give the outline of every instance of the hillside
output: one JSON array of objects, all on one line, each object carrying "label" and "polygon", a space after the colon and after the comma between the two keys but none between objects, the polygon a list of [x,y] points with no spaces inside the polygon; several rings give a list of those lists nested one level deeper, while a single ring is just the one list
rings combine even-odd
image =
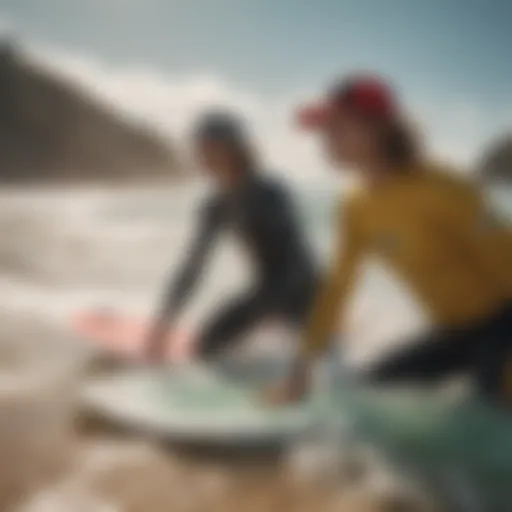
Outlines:
[{"label": "hillside", "polygon": [[512,133],[507,133],[492,143],[484,153],[478,164],[479,171],[484,179],[498,179],[501,181],[512,182]]},{"label": "hillside", "polygon": [[95,179],[118,180],[140,177],[165,177],[177,172],[177,166],[171,150],[166,143],[145,127],[121,119],[107,106],[93,100],[80,88],[64,81],[43,68],[31,64],[16,47],[3,41],[0,45],[0,183],[42,181],[78,181]]}]

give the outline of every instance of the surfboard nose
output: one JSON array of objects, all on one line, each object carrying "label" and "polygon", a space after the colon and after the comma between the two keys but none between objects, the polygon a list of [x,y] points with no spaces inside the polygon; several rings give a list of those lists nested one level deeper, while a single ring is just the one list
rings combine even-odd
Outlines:
[{"label": "surfboard nose", "polygon": [[[151,327],[151,319],[136,317],[117,312],[109,308],[78,312],[72,318],[72,327],[74,332],[89,342],[109,352],[120,356],[142,361],[146,349],[145,344],[148,332]],[[173,362],[183,362],[191,360],[195,354],[194,345],[194,337],[191,330],[185,327],[179,327],[174,329],[170,329],[165,341],[166,347],[166,358]]]}]

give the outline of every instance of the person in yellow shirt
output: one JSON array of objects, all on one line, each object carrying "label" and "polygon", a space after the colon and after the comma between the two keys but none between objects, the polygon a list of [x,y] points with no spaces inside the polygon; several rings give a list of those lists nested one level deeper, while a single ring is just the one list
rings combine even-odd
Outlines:
[{"label": "person in yellow shirt", "polygon": [[509,225],[495,215],[487,205],[478,188],[460,176],[430,162],[422,153],[405,122],[400,104],[391,87],[377,77],[361,75],[349,78],[336,85],[321,105],[305,108],[298,117],[302,126],[319,130],[327,153],[335,165],[356,170],[363,186],[344,201],[340,209],[338,242],[333,261],[303,337],[299,361],[290,378],[266,393],[267,399],[275,403],[298,399],[307,391],[311,366],[327,347],[357,280],[358,269],[365,255],[375,256],[404,281],[431,318],[435,327],[376,364],[363,377],[373,382],[404,381],[434,382],[459,372],[470,372],[483,395],[499,398],[504,394],[506,366],[512,351],[512,233]]}]

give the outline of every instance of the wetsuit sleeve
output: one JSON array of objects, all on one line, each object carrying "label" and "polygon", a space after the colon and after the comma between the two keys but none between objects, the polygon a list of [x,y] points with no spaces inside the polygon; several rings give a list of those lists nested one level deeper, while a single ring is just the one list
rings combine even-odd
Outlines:
[{"label": "wetsuit sleeve", "polygon": [[161,316],[169,318],[179,313],[179,312],[194,289],[210,254],[222,223],[219,205],[211,203],[204,207],[199,216],[199,220],[194,237],[186,250],[184,260],[176,275],[172,279],[170,286],[165,294],[161,311]]},{"label": "wetsuit sleeve", "polygon": [[359,229],[355,211],[351,205],[347,205],[339,219],[338,224],[343,231],[336,244],[333,263],[318,297],[302,340],[301,347],[303,355],[307,358],[313,357],[326,348],[334,331],[338,318],[343,318],[346,302],[352,290],[363,251],[362,237]]},{"label": "wetsuit sleeve", "polygon": [[434,199],[435,211],[439,229],[449,236],[451,241],[458,244],[466,258],[472,258],[476,268],[485,273],[499,286],[503,288],[506,295],[512,298],[512,227],[506,220],[502,219],[487,202],[478,187],[462,181],[459,183],[451,182],[440,190],[436,190]]}]

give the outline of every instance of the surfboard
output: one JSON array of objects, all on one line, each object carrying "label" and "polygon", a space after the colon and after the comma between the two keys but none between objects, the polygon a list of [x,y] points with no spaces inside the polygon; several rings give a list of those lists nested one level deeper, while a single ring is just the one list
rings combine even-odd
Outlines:
[{"label": "surfboard", "polygon": [[[110,354],[136,361],[142,360],[144,353],[144,344],[151,325],[151,319],[127,314],[119,311],[97,308],[78,311],[71,318],[72,329],[75,334],[87,342]],[[186,360],[191,356],[193,349],[193,337],[191,331],[183,328],[179,328],[169,332],[166,339],[166,358],[173,361],[181,361]]]},{"label": "surfboard", "polygon": [[464,480],[466,488],[476,489],[492,507],[483,510],[508,510],[508,508],[491,508],[504,503],[507,507],[512,501],[512,414],[479,402],[469,397],[457,402],[440,391],[367,389],[340,381],[335,387],[319,389],[302,402],[278,408],[268,407],[259,400],[258,392],[263,386],[282,378],[288,367],[282,362],[248,361],[230,366],[220,362],[214,368],[191,365],[171,367],[166,370],[126,369],[94,380],[84,387],[81,404],[90,412],[118,425],[174,441],[238,447],[272,443],[287,447],[315,435],[321,443],[322,436],[339,437],[341,450],[344,443],[369,443],[384,455],[435,485],[451,485],[451,477]]},{"label": "surfboard", "polygon": [[82,396],[82,403],[88,411],[120,425],[176,441],[205,443],[213,445],[239,445],[282,442],[303,431],[311,424],[313,417],[308,404],[296,404],[276,409],[269,408],[258,399],[257,391],[263,383],[277,378],[278,371],[267,366],[258,368],[253,363],[251,368],[206,367],[197,365],[178,366],[157,372],[151,369],[126,370],[94,380],[85,387]]}]

